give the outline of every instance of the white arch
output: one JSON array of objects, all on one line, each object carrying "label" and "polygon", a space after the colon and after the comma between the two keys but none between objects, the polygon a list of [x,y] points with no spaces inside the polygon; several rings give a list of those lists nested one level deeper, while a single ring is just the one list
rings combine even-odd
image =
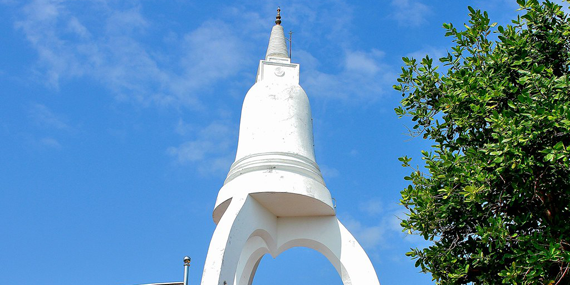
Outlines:
[{"label": "white arch", "polygon": [[313,249],[324,255],[336,269],[342,280],[344,285],[380,285],[376,273],[367,255],[357,241],[335,216],[289,217],[276,217],[253,198],[249,195],[234,197],[216,228],[208,251],[201,284],[206,285],[223,285],[225,280],[228,285],[251,285],[256,270],[260,260],[266,252],[275,257],[293,247],[305,247]]}]

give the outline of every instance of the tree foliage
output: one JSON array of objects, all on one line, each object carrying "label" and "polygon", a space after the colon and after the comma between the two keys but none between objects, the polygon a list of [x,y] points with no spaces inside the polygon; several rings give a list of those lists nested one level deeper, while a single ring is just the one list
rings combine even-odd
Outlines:
[{"label": "tree foliage", "polygon": [[507,27],[491,24],[487,13],[469,7],[470,21],[461,30],[450,24],[442,25],[455,44],[440,61],[447,69],[441,74],[428,56],[419,61],[403,57],[405,65],[395,89],[402,92],[403,100],[395,112],[400,116],[412,116],[413,133],[435,142],[430,151],[421,151],[426,170],[413,168],[408,157],[399,158],[405,167],[411,167],[413,172],[404,178],[412,183],[401,192],[401,202],[410,212],[402,224],[405,230],[433,241],[433,245],[423,249],[413,249],[408,254],[424,272],[429,272],[439,284],[570,284],[570,26],[568,17],[559,5],[547,1],[517,0],[523,13]]}]

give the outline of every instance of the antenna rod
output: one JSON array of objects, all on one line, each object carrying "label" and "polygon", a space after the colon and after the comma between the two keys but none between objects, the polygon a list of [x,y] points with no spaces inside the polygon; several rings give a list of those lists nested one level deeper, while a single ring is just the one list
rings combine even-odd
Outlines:
[{"label": "antenna rod", "polygon": [[185,256],[184,259],[184,278],[183,283],[184,285],[188,285],[189,271],[190,264],[191,258],[187,256]]},{"label": "antenna rod", "polygon": [[291,30],[289,33],[289,51],[290,59],[292,59],[292,36],[293,32]]}]

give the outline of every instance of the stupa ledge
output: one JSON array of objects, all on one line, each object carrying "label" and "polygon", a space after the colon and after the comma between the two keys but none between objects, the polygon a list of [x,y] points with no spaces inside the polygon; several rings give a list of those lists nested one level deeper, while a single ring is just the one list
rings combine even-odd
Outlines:
[{"label": "stupa ledge", "polygon": [[258,71],[256,79],[256,83],[267,79],[271,80],[275,80],[279,78],[279,82],[299,85],[300,64],[290,63],[289,59],[280,58],[276,58],[277,60],[261,60],[259,64]]}]

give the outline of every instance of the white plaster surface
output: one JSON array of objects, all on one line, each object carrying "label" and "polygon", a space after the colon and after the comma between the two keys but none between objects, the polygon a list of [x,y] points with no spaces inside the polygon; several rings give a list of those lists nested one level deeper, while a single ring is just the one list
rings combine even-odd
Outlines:
[{"label": "white plaster surface", "polygon": [[324,255],[336,269],[344,285],[379,285],[376,273],[368,257],[365,252],[357,241],[335,216],[289,217],[277,217],[271,213],[250,195],[235,197],[217,226],[209,248],[201,284],[205,285],[216,284],[222,285],[225,281],[229,285],[250,285],[253,280],[257,266],[263,255],[268,253],[275,258],[283,252],[293,247],[305,247],[313,249]]},{"label": "white plaster surface", "polygon": [[277,24],[272,31],[266,59],[260,62],[256,82],[244,98],[236,158],[218,195],[212,218],[217,225],[210,244],[201,281],[201,285],[251,285],[261,258],[266,254],[276,257],[281,253],[293,247],[307,247],[319,251],[333,264],[345,285],[379,285],[376,273],[367,255],[356,240],[337,218],[331,197],[315,159],[313,141],[312,119],[308,97],[299,84],[299,65],[290,63],[281,26]]},{"label": "white plaster surface", "polygon": [[[309,99],[299,83],[299,65],[276,59],[260,61],[256,83],[247,93],[243,103],[236,160],[232,165],[225,182],[218,195],[213,215],[214,222],[218,223],[234,195],[249,193],[256,194],[259,201],[272,213],[279,216],[298,216],[335,215],[332,199],[316,162],[314,152],[312,121]],[[273,193],[264,196],[260,193]],[[297,199],[292,199],[292,193]]]},{"label": "white plaster surface", "polygon": [[283,27],[280,25],[275,25],[272,29],[267,51],[266,55],[266,59],[269,59],[269,57],[278,57],[289,58],[288,54],[286,42],[285,40]]}]

